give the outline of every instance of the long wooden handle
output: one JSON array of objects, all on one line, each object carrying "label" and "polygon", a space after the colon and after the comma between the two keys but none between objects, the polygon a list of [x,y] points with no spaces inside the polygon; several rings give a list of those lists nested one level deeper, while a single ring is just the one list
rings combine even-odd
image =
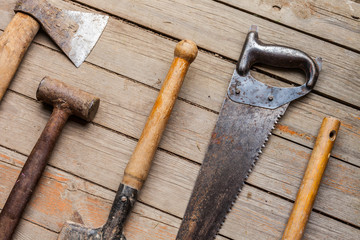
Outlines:
[{"label": "long wooden handle", "polygon": [[187,71],[191,63],[197,57],[197,47],[194,42],[187,40],[183,40],[176,45],[174,55],[174,59],[151,112],[149,116],[140,138],[128,164],[125,170],[122,183],[138,190],[140,190],[148,175],[153,157],[155,153],[168,120],[172,110],[179,91]]},{"label": "long wooden handle", "polygon": [[300,187],[289,219],[282,238],[284,240],[300,240],[302,237],[314,203],[319,187],[325,169],[340,126],[340,120],[330,117],[323,118],[323,120],[311,157],[309,161]]},{"label": "long wooden handle", "polygon": [[46,166],[49,158],[54,148],[56,142],[67,120],[71,113],[68,109],[63,109],[55,107],[50,118],[28,158],[23,167],[16,181],[0,214],[0,240],[10,240],[27,205]]},{"label": "long wooden handle", "polygon": [[4,32],[0,38],[0,102],[3,97],[25,53],[33,39],[37,33],[40,27],[39,23],[34,19],[30,16],[19,12],[15,14],[15,15],[10,23],[6,28]]}]

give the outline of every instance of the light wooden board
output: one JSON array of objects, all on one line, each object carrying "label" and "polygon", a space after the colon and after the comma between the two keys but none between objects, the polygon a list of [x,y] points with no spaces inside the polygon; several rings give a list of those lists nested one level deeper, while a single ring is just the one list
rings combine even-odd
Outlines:
[{"label": "light wooden board", "polygon": [[[114,192],[57,169],[48,166],[39,184],[34,196],[25,212],[24,217],[27,221],[36,222],[40,227],[44,226],[54,232],[60,231],[63,222],[67,220],[81,222],[90,227],[97,227],[103,225],[111,206],[111,202],[114,197]],[[243,193],[234,207],[221,233],[236,238],[240,234],[249,239],[260,239],[279,238],[291,207],[291,203],[249,186],[245,186]],[[129,239],[174,239],[180,223],[180,219],[159,211],[155,211],[147,206],[138,202],[132,213],[126,226],[125,233]],[[347,239],[351,239],[360,232],[342,223],[339,229],[338,222],[313,212],[307,231],[305,235],[306,239],[326,239],[326,237]],[[7,149],[1,148],[0,163],[0,174],[7,173],[7,178],[0,183],[1,188],[8,188],[16,178],[25,160],[24,156]],[[329,231],[336,226],[336,231]],[[5,199],[0,198],[1,205]],[[47,239],[55,239],[53,235]],[[27,239],[37,239],[31,236]],[[216,239],[224,239],[220,237]]]},{"label": "light wooden board", "polygon": [[[44,48],[45,53],[39,50],[34,51],[39,58],[35,60],[34,56],[27,58],[35,64],[32,69],[23,71],[24,75],[20,75],[21,69],[11,88],[32,97],[38,82],[45,74],[60,78],[65,81],[71,81],[76,78],[78,83],[86,81],[86,85],[94,84],[90,90],[104,89],[104,94],[100,95],[104,103],[108,98],[111,103],[109,114],[104,119],[107,123],[103,125],[133,136],[135,130],[136,136],[140,136],[142,126],[133,128],[128,127],[139,117],[143,117],[138,121],[144,122],[151,107],[150,103],[146,109],[135,108],[138,114],[133,113],[129,117],[125,111],[126,124],[121,130],[115,120],[124,111],[117,109],[115,113],[112,107],[121,106],[127,106],[131,104],[137,104],[137,87],[130,83],[125,86],[133,86],[134,94],[129,94],[131,98],[127,97],[121,98],[117,88],[107,86],[115,86],[119,84],[112,74],[99,75],[98,68],[91,68],[92,73],[88,74],[89,69],[79,68],[80,73],[74,72],[72,64],[61,54],[57,55]],[[280,124],[280,133],[291,140],[312,147],[319,125],[317,125],[325,115],[332,115],[341,119],[343,123],[345,134],[339,137],[347,139],[341,141],[342,145],[336,145],[333,153],[337,157],[360,166],[358,156],[360,152],[360,147],[352,147],[354,142],[359,141],[360,123],[359,118],[360,112],[325,98],[314,96],[314,100],[311,96],[294,103],[297,110],[293,111],[291,107]],[[110,62],[114,62],[119,66],[126,65],[130,68],[124,68],[122,73],[126,73],[131,67],[127,64],[131,61],[132,71],[128,76],[135,80],[156,88],[160,88],[162,79],[166,76],[175,43],[147,33],[142,39],[149,39],[145,46],[155,41],[158,50],[168,59],[161,58],[145,56],[134,49],[125,49],[121,52],[117,45],[109,51],[105,49],[115,45],[112,41],[106,43],[106,39],[115,39],[112,29],[129,28],[126,34],[141,35],[140,29],[132,27],[120,22],[111,21],[96,49],[107,54],[102,56],[113,56]],[[181,92],[180,97],[215,111],[219,111],[234,65],[210,55],[200,53],[198,58],[190,70]],[[194,159],[189,154],[198,154],[195,160],[200,162],[206,149],[208,138],[214,124],[203,125],[202,121],[216,120],[216,115],[202,111],[206,115],[196,116],[198,110],[193,108],[192,114],[197,121],[188,122],[195,127],[186,127],[186,131],[196,132],[196,136],[186,140],[189,146],[185,148],[177,144],[179,135],[173,135],[172,141],[168,142],[166,134],[164,144],[171,144],[175,149],[168,149],[187,158]],[[37,74],[38,78],[32,77],[36,82],[29,86],[29,71]],[[288,118],[290,111],[302,114]],[[149,69],[154,64],[162,69]],[[138,42],[136,46],[141,47],[145,42]],[[22,90],[14,89],[14,85],[22,88]],[[24,80],[17,84],[17,78]],[[182,138],[190,138],[182,133]],[[209,84],[209,78],[215,82]],[[128,91],[124,85],[121,89]],[[156,93],[151,97],[155,100]],[[119,104],[114,106],[114,100]],[[262,74],[261,78],[267,80]],[[203,151],[197,151],[198,147]],[[175,131],[179,130],[177,125]],[[99,82],[98,79],[105,79]],[[49,57],[53,60],[48,61]],[[64,71],[65,67],[69,70]],[[108,91],[113,90],[112,94]],[[301,104],[304,100],[305,105]],[[325,106],[328,110],[324,111]],[[201,95],[195,93],[203,93]],[[134,131],[129,133],[126,131]]]},{"label": "light wooden board", "polygon": [[300,0],[294,1],[272,0],[239,1],[231,0],[219,0],[219,1],[249,12],[256,14],[276,22],[302,31],[309,35],[313,35],[352,49],[359,52],[360,50],[359,34],[360,24],[360,5],[354,1],[342,0]]},{"label": "light wooden board", "polygon": [[[359,54],[288,28],[213,1],[205,0],[194,1],[188,0],[161,0],[153,4],[151,0],[139,1],[125,1],[109,0],[105,5],[101,1],[91,0],[81,0],[81,2],[129,20],[179,39],[187,38],[192,39],[201,47],[237,61],[239,57],[244,40],[249,29],[252,24],[258,25],[260,39],[267,43],[274,43],[297,48],[306,52],[313,57],[322,57],[324,62],[320,77],[315,89],[329,96],[360,106],[360,99],[356,93],[360,91],[359,87],[360,75],[357,67],[359,62]],[[269,72],[299,83],[303,83],[303,76],[296,74],[291,74],[273,70]],[[358,37],[353,40],[359,45]],[[94,51],[102,51],[102,49],[94,49]],[[128,42],[129,38],[122,40]],[[358,30],[353,34],[359,34]],[[117,31],[121,32],[121,27]],[[180,12],[185,14],[177,14]]]},{"label": "light wooden board", "polygon": [[[201,52],[191,67],[160,146],[164,150],[158,152],[149,178],[127,225],[128,239],[173,239],[176,234],[205,151],[232,72],[248,27],[238,16],[249,17],[264,30],[264,40],[298,47],[314,56],[322,54],[327,62],[319,80],[326,82],[317,86],[316,92],[293,104],[282,119],[250,178],[221,231],[225,239],[277,239],[281,236],[295,196],[322,118],[327,115],[337,116],[342,122],[341,131],[336,144],[320,190],[306,235],[306,239],[355,239],[359,236],[360,196],[359,186],[360,146],[360,112],[352,107],[359,106],[359,73],[357,69],[359,54],[319,39],[320,35],[313,37],[215,2],[159,1],[157,7],[151,2],[133,2],[131,7],[123,3],[86,1],[87,6],[94,6],[147,27],[166,34],[172,38],[194,37],[201,47],[231,59],[225,60],[215,54]],[[175,42],[148,30],[112,17],[102,37],[87,60],[78,70],[70,62],[44,34],[39,34],[24,60],[4,101],[0,105],[0,127],[3,131],[0,137],[0,151],[5,157],[1,160],[7,167],[4,174],[13,171],[12,178],[6,177],[6,183],[0,190],[9,191],[23,162],[31,150],[52,109],[34,101],[35,92],[40,79],[47,74],[100,96],[101,106],[93,125],[72,118],[59,141],[49,164],[57,169],[49,167],[43,181],[50,180],[39,188],[41,192],[24,216],[26,226],[34,226],[34,232],[43,233],[54,239],[66,219],[74,218],[74,208],[83,220],[98,226],[104,222],[127,161],[134,147],[171,62]],[[13,15],[12,9],[15,1],[0,1],[0,29],[4,29]],[[170,16],[172,12],[186,12],[192,20],[180,19],[175,26],[162,28],[160,18]],[[281,73],[273,69],[265,69],[265,74],[274,73],[296,83],[302,82],[302,75],[295,73]],[[18,229],[17,239],[35,239],[30,227]],[[256,77],[268,83],[285,86],[286,84],[261,73],[253,72]],[[59,5],[77,10],[94,11],[81,5],[58,1]],[[65,176],[70,180],[63,182],[54,176],[48,177],[49,172]],[[224,30],[227,35],[219,36],[218,43],[212,42],[214,35],[221,34],[216,29]],[[237,27],[221,14],[225,12],[237,22]],[[212,7],[220,10],[209,17],[207,10]],[[8,193],[0,193],[2,207]],[[3,160],[10,155],[21,161]],[[64,203],[70,205],[58,211],[57,206],[64,207]],[[66,191],[61,195],[55,186]],[[315,46],[308,46],[303,42],[312,42]],[[9,149],[21,152],[24,156],[15,153]],[[145,10],[154,15],[141,14]],[[45,210],[40,209],[39,204],[44,204]],[[296,28],[300,28],[305,24],[301,22]],[[276,39],[279,32],[283,39]],[[132,7],[138,10],[130,12]],[[300,41],[293,43],[294,38]]]},{"label": "light wooden board", "polygon": [[[50,164],[108,188],[115,190],[121,178],[123,169],[136,143],[135,141],[107,130],[101,127],[90,124],[85,125],[74,122],[69,122],[60,138],[50,162]],[[148,180],[139,197],[140,201],[177,216],[181,217],[185,209],[199,166],[161,151],[156,155],[154,164]],[[15,150],[28,155],[34,143],[34,136],[39,135],[41,128],[46,122],[49,112],[44,110],[41,105],[32,100],[11,92],[6,95],[5,102],[0,108],[4,113],[0,119],[0,126],[6,130],[6,136],[17,136],[23,131],[22,138],[15,138],[7,137],[0,139],[0,144],[4,146],[16,146]],[[324,191],[330,188],[329,195],[340,191],[339,198],[334,198],[335,204],[329,204],[328,200],[319,202],[325,206],[321,207],[328,213],[334,208],[339,207],[336,213],[348,208],[347,213],[336,215],[350,221],[352,217],[356,224],[358,213],[354,212],[359,204],[358,190],[351,191],[353,186],[358,185],[357,173],[333,170],[342,176],[331,175],[329,184],[325,184]],[[283,196],[285,192],[294,196],[297,187],[300,183],[300,176],[288,171],[288,164],[284,163],[284,174],[295,186],[284,186],[281,181],[273,181],[279,171],[275,170],[273,172],[267,171],[269,177],[261,187],[266,188],[276,188]],[[279,155],[272,156],[266,161],[271,163],[264,168],[273,168],[272,164],[281,164],[273,160],[284,156],[283,162],[287,160],[298,162],[303,161],[301,169],[303,169],[308,151],[302,149],[286,147],[287,155],[283,151],[279,151]],[[347,181],[350,186],[338,189],[331,183],[346,178],[350,178],[355,174],[355,179]],[[275,136],[270,142],[266,151],[281,146],[281,141],[272,145],[272,141],[277,141]],[[264,167],[258,167],[250,177],[256,179],[257,171],[260,170],[260,179],[265,176],[261,171]],[[267,157],[265,153],[258,162]],[[236,219],[232,228],[237,228]],[[15,126],[21,126],[18,130]],[[44,213],[50,212],[51,208]],[[261,179],[256,182],[262,182]],[[345,209],[344,202],[347,206]],[[242,209],[241,206],[235,205]],[[99,174],[101,172],[107,174]]]}]

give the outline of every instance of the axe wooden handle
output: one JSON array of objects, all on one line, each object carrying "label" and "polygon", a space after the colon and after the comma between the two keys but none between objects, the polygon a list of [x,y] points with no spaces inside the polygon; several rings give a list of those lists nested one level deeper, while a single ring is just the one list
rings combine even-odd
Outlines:
[{"label": "axe wooden handle", "polygon": [[174,55],[174,59],[151,112],[136,147],[126,168],[124,173],[124,177],[122,183],[138,190],[140,190],[148,175],[153,157],[155,153],[168,120],[187,71],[191,63],[197,57],[197,47],[194,42],[187,40],[183,40],[176,45]]},{"label": "axe wooden handle", "polygon": [[309,161],[300,187],[289,219],[282,238],[284,240],[300,240],[302,237],[314,203],[319,187],[325,169],[340,126],[340,120],[330,117],[326,117],[323,121],[313,150]]},{"label": "axe wooden handle", "polygon": [[0,37],[0,102],[3,97],[26,51],[33,39],[37,33],[40,27],[39,23],[34,19],[30,16],[19,12],[15,14],[12,20],[3,33]]}]

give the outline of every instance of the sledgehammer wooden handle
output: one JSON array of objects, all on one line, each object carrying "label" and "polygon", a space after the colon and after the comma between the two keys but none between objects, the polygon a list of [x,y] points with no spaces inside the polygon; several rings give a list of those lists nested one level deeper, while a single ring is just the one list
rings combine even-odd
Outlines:
[{"label": "sledgehammer wooden handle", "polygon": [[174,59],[151,112],[144,128],[142,134],[127,166],[124,173],[124,177],[122,183],[138,190],[140,190],[148,175],[153,157],[155,153],[168,120],[187,71],[191,63],[197,57],[197,47],[194,42],[187,40],[183,40],[176,45],[174,55]]},{"label": "sledgehammer wooden handle", "polygon": [[3,97],[26,51],[33,39],[37,33],[40,27],[39,23],[34,19],[30,16],[19,12],[15,14],[12,20],[3,33],[0,37],[0,102]]},{"label": "sledgehammer wooden handle", "polygon": [[282,238],[284,240],[300,240],[302,237],[316,197],[323,174],[325,169],[340,126],[340,120],[330,117],[326,117],[323,121],[310,159],[308,163],[307,168],[300,187],[287,225]]}]

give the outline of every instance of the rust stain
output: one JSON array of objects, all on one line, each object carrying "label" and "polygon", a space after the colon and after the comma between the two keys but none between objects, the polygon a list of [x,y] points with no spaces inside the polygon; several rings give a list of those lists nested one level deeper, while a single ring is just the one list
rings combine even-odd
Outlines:
[{"label": "rust stain", "polygon": [[0,152],[0,158],[2,158],[8,161],[10,161],[10,162],[15,164],[16,165],[23,166],[24,164],[24,162],[14,158],[8,156],[4,154],[1,154]]},{"label": "rust stain", "polygon": [[66,185],[52,180],[46,179],[41,179],[41,180],[37,187],[36,193],[31,201],[30,200],[29,206],[32,210],[43,214],[47,218],[55,218],[56,224],[58,227],[60,229],[64,223],[63,219],[65,219],[73,212],[71,202],[69,199],[63,199],[62,196],[66,189]]},{"label": "rust stain", "polygon": [[349,124],[345,124],[344,122],[341,122],[341,126],[342,126],[349,129],[353,129],[353,126]]},{"label": "rust stain", "polygon": [[314,139],[316,138],[314,136],[310,136],[304,133],[299,133],[295,131],[290,129],[288,126],[283,126],[285,125],[278,124],[276,128],[283,132],[287,133],[293,136],[297,136],[305,139],[310,141]]},{"label": "rust stain", "polygon": [[109,214],[111,205],[109,203],[105,203],[104,201],[92,196],[86,196],[84,203],[83,209],[80,211],[83,212],[84,219],[86,219],[88,224],[91,226],[99,226],[103,225],[106,221]]},{"label": "rust stain", "polygon": [[59,173],[55,174],[51,173],[52,172],[45,171],[44,174],[44,176],[55,180],[61,182],[65,183],[69,181],[69,179],[64,177],[64,175]]}]

